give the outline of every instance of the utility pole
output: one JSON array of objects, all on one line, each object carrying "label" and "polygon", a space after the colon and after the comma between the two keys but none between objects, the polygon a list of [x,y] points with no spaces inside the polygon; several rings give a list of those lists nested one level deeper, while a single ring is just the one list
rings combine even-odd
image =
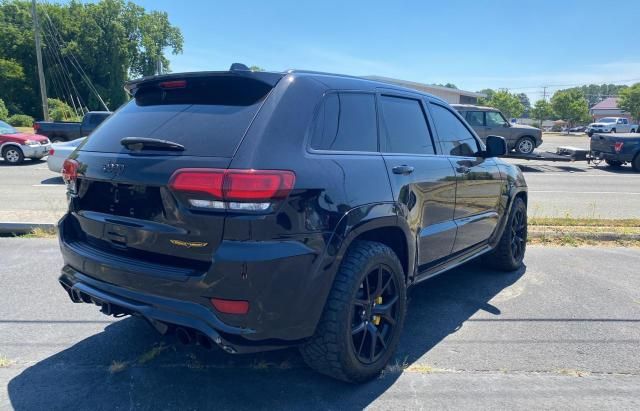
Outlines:
[{"label": "utility pole", "polygon": [[543,86],[543,101],[546,101],[546,92],[547,86]]},{"label": "utility pole", "polygon": [[42,102],[43,117],[45,121],[50,121],[48,107],[47,95],[46,90],[46,85],[43,68],[40,38],[40,31],[36,7],[36,0],[32,0],[32,14],[33,18],[35,42],[37,62],[38,73],[39,79],[40,91]]}]

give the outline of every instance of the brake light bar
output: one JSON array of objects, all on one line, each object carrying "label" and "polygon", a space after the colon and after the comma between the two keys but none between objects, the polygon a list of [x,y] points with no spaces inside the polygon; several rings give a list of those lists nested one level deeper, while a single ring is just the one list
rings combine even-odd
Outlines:
[{"label": "brake light bar", "polygon": [[295,175],[292,171],[282,170],[270,170],[208,169],[187,168],[176,170],[169,181],[169,186],[172,191],[205,195],[207,198],[188,198],[189,203],[193,206],[208,208],[227,208],[248,211],[264,211],[270,207],[272,201],[284,198],[291,192],[295,183]]},{"label": "brake light bar", "polygon": [[173,80],[171,81],[167,81],[161,82],[160,81],[159,86],[164,89],[170,89],[185,88],[187,84],[186,80]]}]

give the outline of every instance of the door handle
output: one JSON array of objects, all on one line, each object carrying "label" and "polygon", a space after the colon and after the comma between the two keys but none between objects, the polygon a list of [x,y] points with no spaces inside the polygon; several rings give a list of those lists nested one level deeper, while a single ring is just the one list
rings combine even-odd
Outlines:
[{"label": "door handle", "polygon": [[395,174],[403,175],[407,175],[411,174],[414,170],[414,167],[406,165],[402,165],[400,166],[396,166],[392,168],[392,172]]},{"label": "door handle", "polygon": [[466,174],[470,172],[470,168],[466,166],[458,166],[456,169],[457,172],[462,174]]}]

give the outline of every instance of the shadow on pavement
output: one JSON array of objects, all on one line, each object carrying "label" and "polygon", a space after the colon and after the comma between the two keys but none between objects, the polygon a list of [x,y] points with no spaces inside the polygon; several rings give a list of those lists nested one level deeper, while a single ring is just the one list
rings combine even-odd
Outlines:
[{"label": "shadow on pavement", "polygon": [[128,318],[109,325],[103,331],[29,367],[9,382],[8,391],[11,404],[16,410],[39,409],[98,409],[141,408],[145,409],[250,408],[327,409],[364,408],[385,392],[401,375],[399,364],[413,363],[452,333],[456,332],[466,320],[481,309],[497,316],[502,313],[488,302],[502,290],[515,282],[524,274],[525,270],[504,274],[468,265],[413,287],[409,295],[410,301],[404,333],[395,360],[381,378],[362,385],[347,384],[319,375],[306,367],[295,349],[252,355],[232,356],[217,350],[207,351],[199,347],[178,345],[173,337],[160,337],[140,318]]},{"label": "shadow on pavement", "polygon": [[52,177],[45,179],[41,181],[41,184],[62,185],[64,184],[64,181],[61,176],[57,176],[59,177]]}]

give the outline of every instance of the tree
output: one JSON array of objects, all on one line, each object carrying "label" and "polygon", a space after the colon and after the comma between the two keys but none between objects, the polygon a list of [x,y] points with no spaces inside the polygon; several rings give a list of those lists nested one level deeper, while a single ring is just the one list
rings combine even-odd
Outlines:
[{"label": "tree", "polygon": [[521,117],[528,118],[530,114],[531,106],[530,101],[526,93],[520,93],[516,95],[519,99],[524,108],[524,110]]},{"label": "tree", "polygon": [[256,72],[260,72],[265,71],[264,69],[259,66],[255,65],[253,65],[249,67],[250,70]]},{"label": "tree", "polygon": [[621,91],[620,96],[618,102],[618,107],[630,113],[636,121],[640,122],[640,83],[637,83],[632,86]]},{"label": "tree", "polygon": [[[73,106],[94,109],[101,109],[97,98],[75,66],[80,67],[111,109],[115,109],[129,99],[122,87],[124,82],[131,78],[154,74],[160,60],[164,71],[171,71],[167,53],[182,53],[183,39],[179,29],[171,25],[167,14],[159,11],[148,11],[132,2],[121,0],[100,0],[94,3],[71,0],[67,3],[53,2],[39,2],[37,8],[42,30],[43,56],[48,94]],[[0,0],[0,91],[0,98],[4,98],[10,112],[41,116],[31,11],[31,2],[24,0]]]},{"label": "tree", "polygon": [[564,120],[568,121],[571,125],[577,122],[585,122],[590,120],[588,103],[582,91],[575,89],[567,89],[569,90],[559,91],[554,94],[551,100],[551,103],[553,110],[557,116]]},{"label": "tree", "polygon": [[454,89],[458,89],[458,88],[455,84],[451,83],[442,84],[440,83],[435,83],[431,85],[433,85],[441,87],[449,88]]},{"label": "tree", "polygon": [[478,91],[478,93],[486,94],[486,97],[482,97],[478,98],[478,104],[481,105],[489,105],[489,102],[495,93],[495,90],[491,89],[485,89]]},{"label": "tree", "polygon": [[9,112],[3,100],[1,98],[0,101],[0,119],[1,121],[5,121],[7,120],[9,116]]},{"label": "tree", "polygon": [[508,118],[515,118],[520,116],[524,112],[524,107],[520,101],[517,95],[510,93],[507,91],[497,91],[492,94],[490,99],[485,103],[490,106],[498,109]]},{"label": "tree", "polygon": [[543,121],[553,117],[553,109],[550,103],[544,100],[538,100],[535,104],[531,111],[531,116],[535,119],[539,120],[542,125]]}]

